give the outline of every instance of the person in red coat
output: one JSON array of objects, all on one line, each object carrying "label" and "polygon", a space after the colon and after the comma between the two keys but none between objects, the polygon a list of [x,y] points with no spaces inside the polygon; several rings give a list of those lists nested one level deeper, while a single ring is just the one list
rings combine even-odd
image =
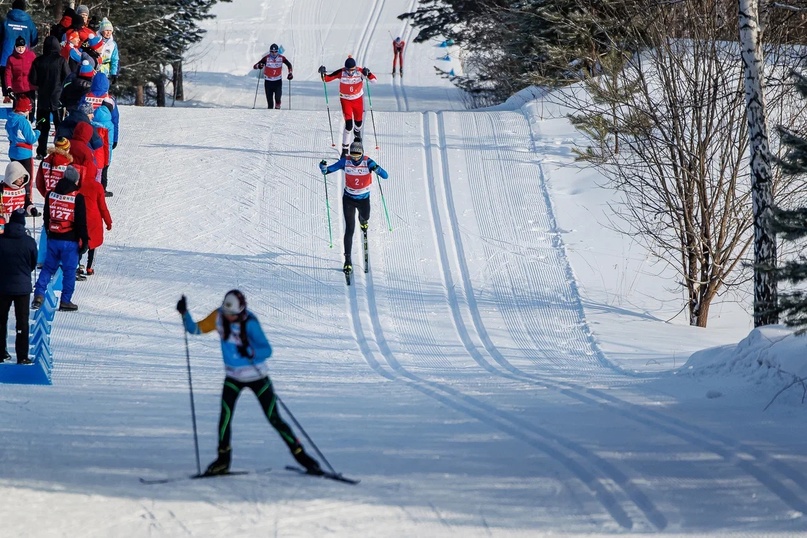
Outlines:
[{"label": "person in red coat", "polygon": [[78,123],[74,129],[72,138],[70,140],[70,153],[73,158],[74,163],[79,165],[84,168],[84,173],[81,177],[82,181],[96,181],[97,169],[93,151],[89,148],[89,142],[93,135],[94,130],[91,124],[82,121]]},{"label": "person in red coat", "polygon": [[36,88],[31,85],[29,81],[29,74],[36,55],[26,44],[25,38],[21,36],[16,39],[14,51],[8,58],[4,75],[4,87],[7,93],[14,101],[22,95],[26,95],[32,101],[32,108],[29,114],[29,121],[35,121],[35,112],[33,103],[36,103]]},{"label": "person in red coat", "polygon": [[96,249],[103,244],[104,236],[104,227],[108,230],[112,230],[112,219],[106,203],[105,191],[101,183],[95,180],[85,181],[82,179],[80,186],[80,193],[84,196],[86,208],[86,212],[87,226],[89,238],[89,248],[85,274],[90,275],[94,274],[93,264],[94,262]]}]

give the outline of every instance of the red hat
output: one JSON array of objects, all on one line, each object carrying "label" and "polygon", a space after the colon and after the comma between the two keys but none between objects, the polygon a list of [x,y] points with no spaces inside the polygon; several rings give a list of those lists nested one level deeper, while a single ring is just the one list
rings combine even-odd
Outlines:
[{"label": "red hat", "polygon": [[68,15],[63,15],[59,23],[62,27],[66,28],[70,28],[72,24],[72,19],[73,18]]},{"label": "red hat", "polygon": [[68,42],[75,38],[76,39],[80,39],[80,36],[78,32],[74,29],[69,29],[65,34],[65,38]]},{"label": "red hat", "polygon": [[87,46],[92,49],[98,52],[104,47],[104,40],[100,35],[94,34],[88,38],[87,42]]},{"label": "red hat", "polygon": [[15,103],[13,108],[14,112],[25,113],[29,113],[32,109],[32,104],[30,98],[25,95],[20,95],[17,99]]}]

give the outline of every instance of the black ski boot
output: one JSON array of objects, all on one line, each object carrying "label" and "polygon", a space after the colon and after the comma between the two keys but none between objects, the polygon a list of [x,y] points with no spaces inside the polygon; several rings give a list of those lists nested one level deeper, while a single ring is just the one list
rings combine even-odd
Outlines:
[{"label": "black ski boot", "polygon": [[216,475],[227,474],[229,471],[231,460],[231,447],[218,448],[218,458],[208,466],[206,470],[203,474],[207,476]]},{"label": "black ski boot", "polygon": [[293,451],[293,456],[300,465],[305,468],[308,474],[316,475],[320,475],[324,474],[317,461],[312,458],[304,451],[302,447],[299,447]]},{"label": "black ski boot", "polygon": [[7,350],[2,352],[4,353],[0,354],[0,363],[4,362],[11,359],[11,357]]}]

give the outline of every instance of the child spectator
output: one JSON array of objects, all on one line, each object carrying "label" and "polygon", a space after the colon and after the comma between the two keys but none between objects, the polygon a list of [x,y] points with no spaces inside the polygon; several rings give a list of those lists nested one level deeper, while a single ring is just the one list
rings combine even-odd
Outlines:
[{"label": "child spectator", "polygon": [[110,84],[115,84],[118,75],[119,65],[119,57],[118,46],[113,37],[114,27],[105,16],[100,23],[99,28],[99,32],[103,38],[104,44],[101,50],[101,58],[100,71],[108,76]]},{"label": "child spectator", "polygon": [[0,363],[11,358],[7,350],[7,328],[10,309],[13,304],[15,310],[16,326],[15,348],[17,364],[31,364],[28,354],[29,350],[29,303],[32,290],[30,273],[36,268],[37,248],[35,240],[27,235],[25,228],[25,214],[21,209],[13,212],[0,237],[0,257],[3,261],[0,267]]},{"label": "child spectator", "polygon": [[[8,156],[11,161],[18,162],[26,169],[29,178],[33,178],[33,144],[37,142],[40,134],[38,130],[33,129],[28,119],[32,106],[31,101],[25,94],[17,98],[12,113],[7,117],[5,128],[8,136],[9,144]],[[26,188],[26,207],[32,204],[30,182]]]},{"label": "child spectator", "polygon": [[40,134],[37,149],[37,158],[42,159],[47,153],[49,134],[52,116],[54,128],[58,130],[62,118],[59,112],[62,88],[66,78],[70,73],[67,60],[60,55],[60,47],[57,37],[49,36],[45,38],[43,54],[33,61],[29,77],[30,84],[37,88],[38,98],[36,120],[36,124]]},{"label": "child spectator", "polygon": [[93,265],[95,258],[96,249],[103,244],[104,236],[104,227],[108,230],[112,230],[112,219],[105,200],[105,192],[103,187],[98,181],[85,181],[81,180],[80,192],[84,196],[86,208],[87,225],[89,240],[89,248],[87,260],[86,269],[82,270],[81,264],[79,264],[79,274],[94,275]]}]

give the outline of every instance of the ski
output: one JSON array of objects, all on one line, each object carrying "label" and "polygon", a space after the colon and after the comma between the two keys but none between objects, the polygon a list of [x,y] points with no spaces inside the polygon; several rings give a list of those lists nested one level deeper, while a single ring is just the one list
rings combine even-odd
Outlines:
[{"label": "ski", "polygon": [[363,239],[364,261],[364,272],[367,273],[369,272],[369,253],[368,240],[367,229],[363,229]]},{"label": "ski", "polygon": [[210,478],[220,477],[235,476],[264,473],[271,472],[270,468],[255,470],[251,471],[247,470],[239,470],[218,474],[207,474],[203,473],[199,474],[151,479],[140,477],[139,482],[146,485],[163,484],[177,482],[186,480],[190,480]]},{"label": "ski", "polygon": [[295,466],[289,465],[285,467],[287,470],[296,472],[302,475],[325,478],[354,485],[359,483],[360,480],[346,477],[339,473],[334,473],[323,471],[323,474],[319,475],[308,473],[305,469]]}]

